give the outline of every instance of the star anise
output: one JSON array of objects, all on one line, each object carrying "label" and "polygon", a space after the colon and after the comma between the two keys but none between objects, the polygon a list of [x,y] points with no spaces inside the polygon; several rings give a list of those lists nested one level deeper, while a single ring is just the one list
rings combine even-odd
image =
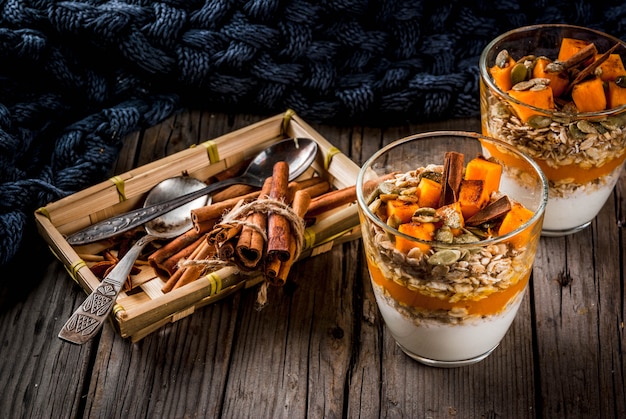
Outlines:
[{"label": "star anise", "polygon": [[[119,261],[126,253],[130,247],[130,240],[122,240],[119,247],[117,257],[109,250],[105,250],[103,253],[104,260],[96,263],[90,267],[93,274],[101,280],[105,278],[117,264]],[[132,281],[131,276],[140,273],[141,269],[134,264],[123,286],[123,291],[130,291],[132,288]]]}]

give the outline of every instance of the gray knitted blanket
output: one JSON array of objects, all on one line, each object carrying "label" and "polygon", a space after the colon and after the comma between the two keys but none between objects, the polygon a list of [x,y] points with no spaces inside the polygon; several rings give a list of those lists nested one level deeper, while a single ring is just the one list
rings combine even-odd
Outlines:
[{"label": "gray knitted blanket", "polygon": [[510,0],[446,1],[397,0],[251,0],[87,1],[7,0],[0,4],[0,265],[15,261],[22,248],[41,242],[34,230],[33,210],[106,178],[127,133],[159,123],[182,107],[268,115],[290,108],[312,123],[384,125],[465,116],[478,116],[478,56],[488,41],[498,34],[515,27],[540,22],[569,23],[597,28],[626,39],[626,5],[620,0],[597,2],[583,0],[555,1]]}]

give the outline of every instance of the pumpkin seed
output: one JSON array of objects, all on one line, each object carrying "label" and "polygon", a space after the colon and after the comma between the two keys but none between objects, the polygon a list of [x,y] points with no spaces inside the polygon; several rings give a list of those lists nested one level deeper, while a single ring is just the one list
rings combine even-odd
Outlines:
[{"label": "pumpkin seed", "polygon": [[431,265],[436,265],[447,266],[451,265],[459,260],[461,256],[461,251],[456,249],[445,249],[436,252],[428,258],[427,262]]},{"label": "pumpkin seed", "polygon": [[399,227],[402,222],[402,221],[397,215],[393,214],[387,218],[387,224],[388,226],[393,228],[396,229]]},{"label": "pumpkin seed", "polygon": [[579,120],[576,125],[581,132],[588,134],[597,134],[598,132],[594,124],[586,120]]},{"label": "pumpkin seed", "polygon": [[522,81],[517,83],[513,85],[512,89],[518,91],[523,91],[528,90],[534,86],[535,82],[531,80]]},{"label": "pumpkin seed", "polygon": [[577,124],[572,124],[570,125],[569,126],[569,132],[572,137],[576,139],[581,140],[585,138],[586,137],[585,133],[581,131]]},{"label": "pumpkin seed", "polygon": [[562,61],[556,60],[555,61],[548,63],[545,67],[545,71],[551,73],[559,73],[566,70],[566,68]]},{"label": "pumpkin seed", "polygon": [[417,216],[422,215],[429,216],[427,215],[433,216],[436,214],[436,210],[434,208],[428,207],[420,207],[414,212],[414,216]]},{"label": "pumpkin seed", "polygon": [[528,119],[527,124],[534,128],[544,128],[548,127],[552,123],[552,119],[548,116],[542,115],[533,115]]},{"label": "pumpkin seed", "polygon": [[[575,104],[571,101],[565,103],[562,108],[562,112],[566,114],[574,115],[578,113],[578,110]],[[564,124],[570,123],[572,118],[568,118],[561,121],[558,121]]]},{"label": "pumpkin seed", "polygon": [[424,171],[424,172],[420,174],[419,179],[424,178],[434,181],[438,183],[441,183],[442,177],[442,173],[438,172],[430,171]]},{"label": "pumpkin seed", "polygon": [[500,68],[504,68],[507,66],[510,56],[507,50],[501,50],[497,55],[495,61],[495,65],[499,67]]},{"label": "pumpkin seed", "polygon": [[599,124],[603,126],[605,129],[611,131],[622,127],[618,126],[619,120],[615,118],[611,117],[608,118],[604,120],[600,121],[599,120]]},{"label": "pumpkin seed", "polygon": [[424,223],[436,223],[440,221],[439,217],[435,216],[436,210],[432,208],[428,207],[422,207],[417,209],[414,213],[412,217],[412,221]]},{"label": "pumpkin seed", "polygon": [[510,117],[511,113],[509,109],[504,103],[501,102],[491,108],[491,113],[494,117],[501,118],[506,118]]},{"label": "pumpkin seed", "polygon": [[411,186],[413,187],[408,187],[400,192],[400,196],[406,196],[410,195],[415,196],[418,190],[417,186]]},{"label": "pumpkin seed", "polygon": [[514,65],[511,71],[511,80],[514,85],[524,81],[528,79],[530,75],[530,72],[528,67],[522,63],[518,63]]},{"label": "pumpkin seed", "polygon": [[380,199],[376,198],[375,200],[371,202],[368,206],[370,210],[372,213],[376,213],[379,210],[382,203],[382,202]]},{"label": "pumpkin seed", "polygon": [[379,184],[378,188],[380,192],[380,195],[391,194],[396,192],[397,188],[394,183],[388,182],[383,182]]},{"label": "pumpkin seed", "polygon": [[540,91],[544,90],[548,88],[548,85],[546,84],[536,83],[528,90],[533,91]]},{"label": "pumpkin seed", "polygon": [[[460,235],[454,238],[454,243],[458,243],[462,244],[471,243],[477,242],[481,240],[478,236],[471,233],[472,232],[468,232]],[[486,238],[489,236],[486,234],[482,233],[484,237],[482,238]],[[476,229],[479,230],[481,229]]]},{"label": "pumpkin seed", "polygon": [[444,225],[436,231],[435,237],[434,237],[436,241],[447,243],[452,243],[454,239],[454,235],[452,231],[449,226],[445,225]]},{"label": "pumpkin seed", "polygon": [[381,193],[379,196],[380,199],[384,202],[390,201],[391,200],[395,200],[398,198],[398,194],[394,193]]}]

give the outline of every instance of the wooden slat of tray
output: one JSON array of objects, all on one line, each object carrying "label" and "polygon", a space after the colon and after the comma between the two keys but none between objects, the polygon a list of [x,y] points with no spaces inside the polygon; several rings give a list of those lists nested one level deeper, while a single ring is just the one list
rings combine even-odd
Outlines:
[{"label": "wooden slat of tray", "polygon": [[[359,168],[310,126],[293,114],[286,116],[281,114],[187,149],[121,174],[118,178],[124,180],[124,193],[127,201],[119,202],[120,195],[113,181],[103,182],[71,196],[50,204],[36,214],[40,231],[50,245],[51,249],[64,264],[72,276],[86,292],[90,292],[100,283],[76,252],[83,247],[74,248],[68,244],[63,236],[105,218],[137,207],[151,187],[163,179],[185,173],[203,180],[207,179],[230,167],[250,159],[272,143],[286,137],[307,137],[317,141],[319,148],[318,155],[312,166],[301,178],[319,175],[328,179],[333,187],[342,188],[354,184]],[[155,275],[153,279],[128,293],[121,292],[114,309],[116,326],[123,337],[131,337],[136,340],[166,324],[189,315],[197,308],[217,300],[243,287],[253,286],[260,282],[261,276],[243,279],[240,284],[225,286],[223,292],[212,296],[210,280],[207,276],[166,294],[159,291],[164,282]],[[340,242],[359,238],[358,217],[355,205],[347,205],[329,214],[323,215],[317,223],[307,229],[307,241],[301,259],[329,249],[335,241]],[[227,267],[211,274],[225,281],[232,280],[234,268]],[[85,200],[96,204],[85,204]],[[313,248],[322,245],[320,249]]]}]

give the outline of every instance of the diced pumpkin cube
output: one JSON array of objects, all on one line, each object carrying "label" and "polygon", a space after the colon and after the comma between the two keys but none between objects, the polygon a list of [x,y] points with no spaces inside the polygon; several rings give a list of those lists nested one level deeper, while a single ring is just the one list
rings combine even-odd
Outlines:
[{"label": "diced pumpkin cube", "polygon": [[511,89],[512,85],[511,73],[512,69],[516,62],[513,58],[509,56],[507,62],[504,67],[500,67],[497,65],[492,66],[489,70],[494,82],[498,87],[501,91],[505,92],[510,89]]},{"label": "diced pumpkin cube", "polygon": [[551,80],[549,85],[553,93],[553,97],[560,97],[565,91],[569,83],[569,78],[566,72],[548,72],[544,69],[551,61],[545,57],[539,57],[536,61],[533,70],[533,78],[545,78]]},{"label": "diced pumpkin cube", "polygon": [[459,202],[464,219],[467,219],[474,215],[488,203],[490,195],[486,191],[485,183],[483,180],[473,179],[464,179],[461,183],[459,194]]},{"label": "diced pumpkin cube", "polygon": [[[403,224],[398,227],[398,231],[407,235],[426,241],[432,241],[436,227],[434,223],[427,223],[412,222]],[[398,250],[404,253],[408,253],[413,248],[418,247],[424,253],[430,250],[431,246],[427,244],[406,239],[403,237],[397,236],[395,245]]]},{"label": "diced pumpkin cube", "polygon": [[561,45],[559,50],[558,59],[560,61],[564,61],[571,57],[577,53],[591,42],[572,38],[562,38]]},{"label": "diced pumpkin cube", "polygon": [[454,230],[459,230],[465,226],[463,215],[459,201],[455,202],[438,208],[435,212],[435,216],[440,219],[443,223],[452,229],[454,233],[458,232]]},{"label": "diced pumpkin cube", "polygon": [[470,180],[483,180],[485,183],[485,188],[489,197],[494,192],[499,190],[502,171],[503,170],[501,164],[489,160],[481,156],[471,159],[466,166],[464,178]]},{"label": "diced pumpkin cube", "polygon": [[608,81],[607,105],[607,109],[612,109],[620,106],[626,104],[626,88],[621,87],[617,85],[614,81]]},{"label": "diced pumpkin cube", "polygon": [[[540,109],[551,110],[555,109],[553,93],[551,88],[549,85],[547,88],[535,91],[531,90],[518,91],[514,90],[509,90],[507,93],[512,97],[525,104],[533,106]],[[523,122],[527,122],[530,117],[534,115],[541,115],[544,114],[527,106],[520,105],[515,103],[511,103],[517,115]]]},{"label": "diced pumpkin cube", "polygon": [[395,217],[396,223],[406,223],[410,222],[412,217],[414,213],[419,207],[418,203],[410,202],[397,199],[393,200],[387,201],[387,217]]},{"label": "diced pumpkin cube", "polygon": [[442,185],[438,182],[435,181],[428,178],[422,177],[418,185],[419,194],[418,203],[419,207],[426,207],[435,208],[438,206],[441,193]]},{"label": "diced pumpkin cube", "polygon": [[[514,231],[528,221],[532,217],[534,213],[519,203],[515,202],[512,206],[511,210],[505,215],[501,224],[498,230],[498,235],[501,236]],[[514,237],[511,241],[512,244],[517,247],[521,247],[527,243],[529,239],[530,228]]]},{"label": "diced pumpkin cube", "polygon": [[584,81],[573,86],[572,91],[572,99],[579,112],[596,112],[606,109],[607,101],[603,81],[597,77],[592,78],[592,79]]},{"label": "diced pumpkin cube", "polygon": [[[615,81],[616,78],[620,76],[626,76],[626,70],[620,55],[618,54],[610,54],[608,58],[599,66],[600,72],[601,70],[600,77],[603,81]],[[603,54],[597,54],[596,59],[600,58]]]}]

